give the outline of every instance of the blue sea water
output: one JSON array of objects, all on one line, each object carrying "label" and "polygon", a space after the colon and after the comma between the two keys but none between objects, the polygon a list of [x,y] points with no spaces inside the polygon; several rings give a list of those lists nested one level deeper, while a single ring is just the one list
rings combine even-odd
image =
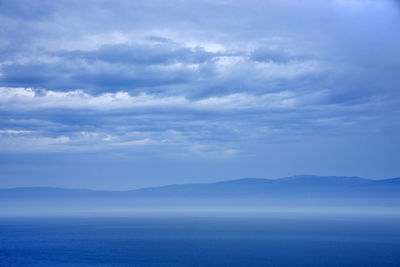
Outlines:
[{"label": "blue sea water", "polygon": [[163,214],[165,215],[119,216],[100,216],[28,217],[0,218],[0,266],[400,266],[400,218],[396,216],[370,215],[294,215],[286,214],[262,215],[191,215]]}]

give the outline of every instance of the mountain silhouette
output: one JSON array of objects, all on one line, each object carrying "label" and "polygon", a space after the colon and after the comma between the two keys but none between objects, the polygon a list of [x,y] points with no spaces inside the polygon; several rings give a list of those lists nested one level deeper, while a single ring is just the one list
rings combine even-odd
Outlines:
[{"label": "mountain silhouette", "polygon": [[117,191],[79,189],[69,189],[46,187],[25,187],[5,189],[0,189],[0,213],[71,212],[77,211],[86,212],[94,211],[99,212],[131,211],[140,210],[175,210],[179,209],[192,210],[210,209],[231,210],[238,209],[242,210],[317,209],[328,209],[379,210],[385,210],[400,211],[400,178],[380,180],[373,180],[357,177],[299,175],[277,179],[248,178],[211,183],[195,184],[177,184],[133,190]]}]

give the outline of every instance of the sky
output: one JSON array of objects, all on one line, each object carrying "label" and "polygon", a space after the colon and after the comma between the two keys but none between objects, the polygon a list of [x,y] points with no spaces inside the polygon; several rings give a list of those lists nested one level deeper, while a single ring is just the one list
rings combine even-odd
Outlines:
[{"label": "sky", "polygon": [[119,190],[178,183],[199,183],[248,177],[275,178],[301,174],[359,176],[374,179],[400,177],[400,5],[397,1],[349,0],[284,0],[268,1],[192,0],[102,1],[0,0],[0,188],[27,186],[47,186]]}]

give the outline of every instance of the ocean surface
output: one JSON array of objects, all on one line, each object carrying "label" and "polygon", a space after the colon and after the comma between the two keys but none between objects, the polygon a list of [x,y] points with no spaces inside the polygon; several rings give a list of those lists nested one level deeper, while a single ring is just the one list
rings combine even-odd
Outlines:
[{"label": "ocean surface", "polygon": [[260,215],[242,214],[238,215],[204,214],[162,214],[157,215],[145,214],[146,215],[112,216],[60,216],[4,217],[0,218],[0,266],[400,266],[400,217],[395,215],[291,214],[266,214]]}]

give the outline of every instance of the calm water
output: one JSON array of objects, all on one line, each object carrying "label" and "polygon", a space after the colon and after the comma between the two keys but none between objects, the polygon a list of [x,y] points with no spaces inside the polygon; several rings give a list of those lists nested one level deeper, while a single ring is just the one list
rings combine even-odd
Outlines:
[{"label": "calm water", "polygon": [[0,266],[400,266],[400,218],[392,216],[307,215],[231,216],[206,216],[182,215],[146,216],[126,217],[72,217],[0,218]]}]

